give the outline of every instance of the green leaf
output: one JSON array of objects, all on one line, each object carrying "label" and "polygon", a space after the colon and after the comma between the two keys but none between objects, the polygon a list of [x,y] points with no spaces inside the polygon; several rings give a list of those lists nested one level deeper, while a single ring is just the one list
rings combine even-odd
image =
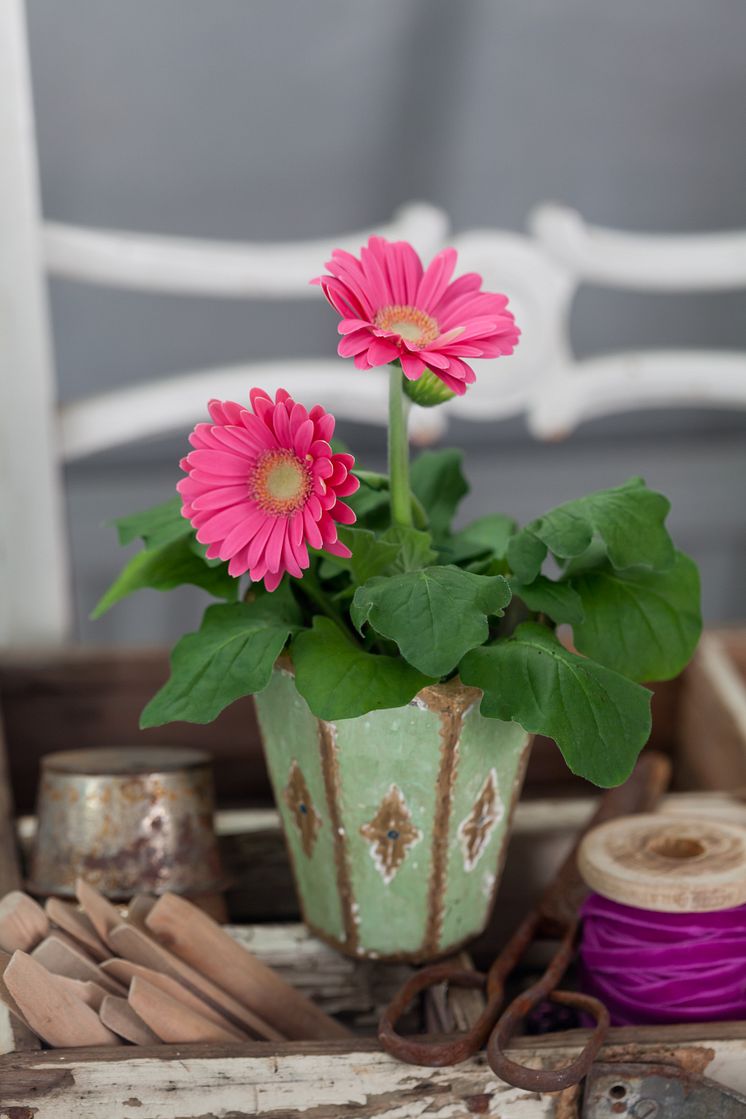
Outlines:
[{"label": "green leaf", "polygon": [[510,583],[513,594],[522,600],[531,611],[545,614],[558,624],[566,623],[573,624],[582,622],[584,616],[583,603],[579,595],[571,584],[564,582],[556,582],[540,574],[531,584],[522,584],[517,580],[511,578]]},{"label": "green leaf", "polygon": [[425,451],[412,463],[410,479],[412,490],[427,511],[433,536],[437,538],[447,535],[456,509],[462,497],[467,493],[469,488],[461,469],[463,454],[460,450],[449,449],[440,451]]},{"label": "green leaf", "polygon": [[363,482],[358,490],[344,499],[346,503],[352,508],[356,516],[356,527],[371,529],[382,528],[389,522],[389,511],[390,501],[388,491],[370,487]]},{"label": "green leaf", "polygon": [[383,534],[381,540],[397,548],[397,554],[385,570],[388,574],[416,571],[428,565],[437,558],[437,554],[432,547],[432,539],[430,533],[407,526],[393,525]]},{"label": "green leaf", "polygon": [[539,572],[548,550],[561,562],[581,555],[592,545],[595,533],[603,541],[609,561],[618,570],[640,567],[663,571],[672,565],[674,558],[673,545],[663,523],[671,505],[664,496],[647,489],[642,479],[636,478],[617,488],[600,491],[560,506],[527,525],[510,540],[507,554],[511,570],[525,583],[531,583]]},{"label": "green leaf", "polygon": [[441,551],[446,562],[458,563],[487,554],[501,560],[505,558],[509,541],[516,530],[516,522],[511,518],[502,514],[491,514],[478,519],[450,537],[441,546]]},{"label": "green leaf", "polygon": [[421,689],[434,681],[416,670],[400,658],[373,654],[365,651],[344,634],[336,624],[323,616],[315,616],[312,630],[304,630],[296,636],[292,644],[291,653],[295,667],[297,688],[317,717],[332,720],[355,717],[376,709],[400,707],[407,704]]},{"label": "green leaf", "polygon": [[380,574],[395,560],[401,548],[397,542],[376,537],[374,533],[364,529],[339,527],[339,539],[351,549],[353,556],[349,559],[334,557],[333,562],[349,570],[354,582],[359,585]]},{"label": "green leaf", "polygon": [[120,546],[125,546],[141,537],[147,550],[157,549],[174,540],[193,534],[191,523],[181,515],[181,498],[177,497],[144,511],[113,520],[118,532]]},{"label": "green leaf", "polygon": [[351,617],[359,631],[367,621],[377,633],[394,641],[407,661],[428,676],[439,677],[451,671],[468,650],[483,643],[489,635],[488,616],[501,614],[510,599],[510,588],[503,576],[485,577],[450,565],[429,567],[419,571],[374,579],[356,591],[351,608]]},{"label": "green leaf", "polygon": [[555,740],[571,771],[604,788],[622,783],[629,776],[638,755],[650,735],[650,691],[603,666],[568,652],[546,627],[530,622],[520,625],[513,636],[467,654],[460,666],[461,681],[484,690],[480,711],[488,717],[516,721],[529,732],[545,735]]},{"label": "green leaf", "polygon": [[260,691],[267,685],[274,664],[290,636],[299,627],[300,615],[289,590],[282,591],[282,586],[272,594],[262,593],[254,602],[212,606],[207,609],[199,630],[182,638],[172,651],[170,679],[148,704],[141,715],[140,726],[146,728],[181,720],[197,723],[209,723],[226,707],[240,697]]},{"label": "green leaf", "polygon": [[508,545],[507,558],[509,566],[519,579],[525,583],[531,583],[540,572],[547,553],[547,546],[529,531],[528,525],[511,538]]},{"label": "green leaf", "polygon": [[194,585],[217,597],[231,601],[237,598],[239,581],[228,574],[227,564],[218,561],[218,565],[209,564],[194,552],[190,538],[177,539],[157,550],[145,550],[132,557],[115,581],[98,602],[91,615],[92,620],[99,618],[116,603],[136,590],[148,588],[164,591],[186,584]]},{"label": "green leaf", "polygon": [[677,553],[674,566],[665,572],[635,571],[617,572],[610,565],[574,578],[572,584],[583,603],[585,619],[574,626],[574,641],[580,651],[620,673],[639,681],[657,681],[669,679],[680,672],[692,656],[701,632],[699,573],[693,561],[681,553]]}]

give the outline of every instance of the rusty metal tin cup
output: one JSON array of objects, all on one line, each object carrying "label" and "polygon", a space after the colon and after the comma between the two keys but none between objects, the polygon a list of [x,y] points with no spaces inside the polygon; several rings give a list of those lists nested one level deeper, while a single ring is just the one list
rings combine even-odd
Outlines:
[{"label": "rusty metal tin cup", "polygon": [[197,750],[164,747],[129,747],[74,750],[54,753],[44,756],[37,802],[38,831],[31,862],[29,890],[37,895],[73,896],[76,878],[83,877],[113,900],[126,900],[136,893],[161,894],[167,890],[191,896],[216,892],[225,887],[213,824],[214,794],[210,756]]}]

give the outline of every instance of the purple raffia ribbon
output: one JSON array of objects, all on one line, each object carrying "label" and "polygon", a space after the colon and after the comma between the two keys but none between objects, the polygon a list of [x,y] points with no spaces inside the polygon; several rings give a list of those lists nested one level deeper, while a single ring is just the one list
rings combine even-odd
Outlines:
[{"label": "purple raffia ribbon", "polygon": [[583,927],[579,952],[582,990],[601,999],[609,1009],[612,1025],[627,1025],[736,1020],[746,1018],[746,906],[706,913],[667,913],[638,909],[592,894],[582,908]]}]

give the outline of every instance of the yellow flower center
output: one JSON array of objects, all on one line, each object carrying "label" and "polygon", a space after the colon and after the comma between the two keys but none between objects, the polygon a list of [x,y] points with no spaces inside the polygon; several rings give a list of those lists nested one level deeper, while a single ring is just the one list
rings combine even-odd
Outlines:
[{"label": "yellow flower center", "polygon": [[309,466],[295,455],[291,450],[267,450],[259,458],[249,481],[249,487],[251,495],[261,509],[271,515],[286,515],[295,511],[305,503],[311,491],[312,477]]},{"label": "yellow flower center", "polygon": [[375,322],[379,328],[398,334],[401,338],[414,342],[419,346],[425,346],[435,340],[439,335],[439,327],[437,322],[434,318],[418,308],[407,305],[395,305],[382,308],[376,313]]}]

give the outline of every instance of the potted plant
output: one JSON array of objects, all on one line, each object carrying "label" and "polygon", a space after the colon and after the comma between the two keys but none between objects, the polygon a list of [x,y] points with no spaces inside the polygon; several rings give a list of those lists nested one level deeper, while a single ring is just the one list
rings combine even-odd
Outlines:
[{"label": "potted plant", "polygon": [[[637,478],[567,503],[522,527],[501,511],[455,530],[453,516],[467,489],[459,450],[424,451],[410,466],[406,429],[407,401],[438,407],[476,379],[468,360],[511,354],[519,334],[504,296],[484,292],[475,273],[451,281],[457,254],[446,249],[424,270],[411,245],[372,238],[358,258],[337,250],[317,283],[340,316],[340,351],[361,370],[390,365],[389,473],[360,470],[347,450],[331,445],[335,419],[318,404],[309,410],[280,389],[274,398],[255,388],[246,403],[210,401],[210,420],[193,429],[176,500],[117,523],[123,545],[141,537],[144,545],[96,607],[99,614],[136,588],[195,583],[222,601],[207,608],[200,630],[181,639],[173,651],[170,679],[142,712],[143,728],[178,720],[207,723],[238,697],[253,693],[279,812],[282,818],[305,919],[314,932],[348,954],[379,958],[421,960],[441,956],[480,932],[489,915],[533,733],[553,737],[571,770],[602,787],[624,782],[650,732],[650,693],[640,682],[673,677],[688,662],[700,633],[698,572],[691,560],[675,550],[664,524],[670,503]],[[558,626],[572,627],[572,648],[557,635]]]}]

